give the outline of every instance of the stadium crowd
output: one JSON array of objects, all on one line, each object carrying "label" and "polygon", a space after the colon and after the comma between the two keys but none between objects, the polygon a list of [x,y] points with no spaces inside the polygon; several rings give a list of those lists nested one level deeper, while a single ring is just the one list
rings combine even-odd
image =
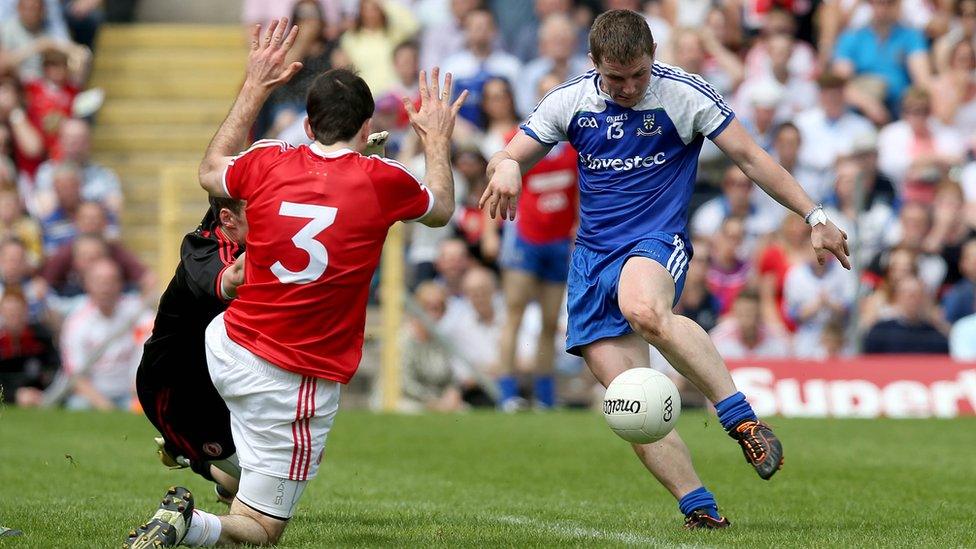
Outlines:
[{"label": "stadium crowd", "polygon": [[[456,88],[470,91],[455,133],[456,216],[446,228],[409,227],[406,253],[412,302],[401,337],[403,410],[451,410],[494,402],[496,381],[511,374],[501,354],[514,346],[514,371],[529,373],[538,357],[553,354],[563,403],[589,403],[592,380],[579,358],[563,352],[565,318],[552,317],[539,303],[514,298],[519,286],[505,283],[506,268],[498,261],[514,228],[489,221],[478,208],[489,157],[504,146],[544,93],[588,68],[586,30],[600,10],[626,8],[644,13],[658,43],[656,59],[701,75],[720,92],[752,134],[850,236],[855,268],[852,274],[832,259],[819,266],[809,242],[809,228],[763,193],[710,142],[704,145],[689,218],[694,254],[677,310],[704,326],[725,358],[798,358],[819,360],[865,353],[949,353],[962,361],[976,358],[976,0],[297,0],[244,0],[244,25],[288,15],[301,29],[292,53],[306,68],[270,98],[254,130],[254,137],[307,143],[303,127],[305,91],[316,74],[333,67],[355,67],[375,95],[374,131],[389,130],[388,155],[423,176],[423,152],[408,123],[401,96],[419,101],[416,72],[437,65],[456,76]],[[100,97],[85,89],[100,2],[79,0],[4,0],[0,2],[0,266],[0,382],[9,388],[2,399],[28,405],[41,402],[40,391],[59,368],[77,375],[68,407],[127,407],[141,343],[130,327],[143,319],[156,292],[157,280],[119,241],[118,215],[124,206],[118,177],[90,159],[91,127]],[[552,162],[546,175],[575,182],[575,153],[561,150],[570,163]]]}]

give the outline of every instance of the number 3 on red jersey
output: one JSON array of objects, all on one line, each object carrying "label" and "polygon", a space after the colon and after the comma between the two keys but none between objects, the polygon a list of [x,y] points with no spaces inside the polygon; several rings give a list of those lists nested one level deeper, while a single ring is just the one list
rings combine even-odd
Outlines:
[{"label": "number 3 on red jersey", "polygon": [[308,253],[309,257],[309,264],[301,271],[291,271],[278,261],[271,266],[271,270],[281,283],[288,284],[308,284],[320,278],[325,272],[328,265],[328,252],[325,246],[319,241],[314,238],[334,223],[338,209],[333,207],[319,205],[305,204],[283,201],[279,209],[280,216],[311,219],[297,234],[292,237],[292,241],[296,247]]}]

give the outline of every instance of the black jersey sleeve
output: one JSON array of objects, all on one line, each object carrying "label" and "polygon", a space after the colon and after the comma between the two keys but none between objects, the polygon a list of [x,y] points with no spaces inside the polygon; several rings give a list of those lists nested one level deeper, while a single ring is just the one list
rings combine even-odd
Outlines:
[{"label": "black jersey sleeve", "polygon": [[212,232],[206,237],[198,233],[192,233],[185,236],[181,248],[181,256],[183,268],[186,274],[187,285],[195,297],[208,296],[222,300],[218,288],[219,280],[223,270],[234,262],[237,250],[237,246],[226,240],[214,238]]}]

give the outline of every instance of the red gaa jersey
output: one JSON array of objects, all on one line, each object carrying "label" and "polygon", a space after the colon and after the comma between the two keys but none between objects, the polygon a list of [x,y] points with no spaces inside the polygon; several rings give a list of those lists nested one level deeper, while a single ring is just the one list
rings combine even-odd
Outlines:
[{"label": "red gaa jersey", "polygon": [[246,243],[245,280],[224,316],[229,338],[261,357],[290,372],[347,383],[358,368],[361,357],[369,283],[377,266],[389,227],[398,221],[422,218],[433,208],[434,196],[399,163],[374,156],[366,157],[347,149],[324,154],[318,145],[292,147],[282,141],[262,140],[235,158],[224,174],[224,185],[227,195],[247,201],[246,212],[249,228]]},{"label": "red gaa jersey", "polygon": [[571,238],[577,215],[578,206],[577,167],[577,153],[568,143],[558,143],[548,154],[523,176],[523,187],[517,210],[516,227],[520,237],[533,244],[544,244]]}]

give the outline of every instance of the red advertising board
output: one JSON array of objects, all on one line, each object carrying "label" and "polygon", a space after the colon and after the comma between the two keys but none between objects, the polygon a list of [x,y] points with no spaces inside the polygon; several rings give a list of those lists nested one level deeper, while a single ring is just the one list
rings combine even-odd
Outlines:
[{"label": "red advertising board", "polygon": [[774,414],[795,417],[949,417],[976,415],[976,362],[966,363],[953,361],[945,356],[913,355],[875,356],[824,361],[776,360],[749,360],[729,361],[728,365],[737,386],[745,394],[757,413],[761,416]]}]

